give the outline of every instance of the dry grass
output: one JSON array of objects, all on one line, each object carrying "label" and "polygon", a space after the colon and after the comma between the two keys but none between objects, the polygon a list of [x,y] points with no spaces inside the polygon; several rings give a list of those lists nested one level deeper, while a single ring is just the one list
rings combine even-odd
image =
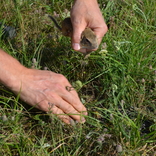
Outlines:
[{"label": "dry grass", "polygon": [[84,125],[78,124],[74,126],[69,126],[65,125],[54,116],[50,117],[42,112],[31,108],[21,101],[3,86],[0,87],[0,128],[0,155],[23,155],[28,155],[33,156],[37,155],[62,156],[113,156],[118,155],[127,156],[154,156],[156,137],[156,107],[156,56],[155,51],[156,47],[155,40],[155,30],[156,26],[155,11],[156,2],[148,0],[133,1],[127,0],[113,1],[99,1],[101,9],[109,27],[109,31],[104,38],[99,50],[91,54],[89,58],[85,60],[82,55],[69,48],[70,44],[70,40],[62,36],[47,17],[46,15],[55,13],[59,14],[58,21],[67,16],[69,12],[63,8],[70,10],[73,1],[50,1],[46,0],[42,1],[23,1],[19,0],[13,1],[7,1],[1,0],[0,5],[1,10],[0,17],[0,22],[4,22],[5,24],[16,28],[17,34],[15,38],[11,40],[0,40],[0,47],[16,58],[23,64],[28,67],[32,67],[32,60],[35,60],[33,64],[36,68],[41,69],[45,66],[52,71],[64,74],[75,87],[78,91],[82,101],[88,109],[89,115],[87,121]]}]

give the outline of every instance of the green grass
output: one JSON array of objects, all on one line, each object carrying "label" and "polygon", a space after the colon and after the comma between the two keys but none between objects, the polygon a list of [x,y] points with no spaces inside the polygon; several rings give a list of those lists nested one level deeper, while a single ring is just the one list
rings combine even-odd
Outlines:
[{"label": "green grass", "polygon": [[65,75],[69,80],[77,89],[81,99],[88,110],[89,114],[86,118],[86,123],[82,125],[69,126],[65,125],[54,116],[50,117],[43,112],[33,109],[21,101],[2,85],[0,87],[0,155],[9,156],[21,155],[22,156],[39,156],[43,155],[50,156],[113,156],[117,155],[126,156],[154,156],[156,147],[156,51],[156,18],[155,1],[147,0],[117,0],[99,0],[100,7],[109,27],[109,31],[105,36],[99,49],[91,54],[89,58],[84,60],[83,56],[79,53],[73,51],[70,47],[70,40],[61,35],[50,20],[46,18],[45,14],[53,14],[54,10],[59,16],[58,21],[67,16],[68,13],[63,8],[71,9],[72,1],[68,0],[60,1],[37,0],[33,2],[29,0],[25,1],[15,0],[16,1],[2,0],[0,3],[0,21],[11,26],[16,27],[17,35],[13,40],[6,40],[0,39],[0,47],[16,58],[23,64],[28,67],[32,67],[32,58],[36,59],[35,67],[42,70],[44,66],[55,72]]}]

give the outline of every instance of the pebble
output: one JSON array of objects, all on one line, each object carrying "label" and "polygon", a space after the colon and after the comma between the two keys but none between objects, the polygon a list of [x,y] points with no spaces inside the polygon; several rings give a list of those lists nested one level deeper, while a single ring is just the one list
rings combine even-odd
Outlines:
[{"label": "pebble", "polygon": [[15,116],[12,116],[11,119],[13,122],[15,120]]},{"label": "pebble", "polygon": [[116,147],[116,151],[119,153],[120,152],[122,152],[122,146],[121,145],[117,145]]},{"label": "pebble", "polygon": [[155,153],[154,151],[153,156],[156,156],[156,152]]},{"label": "pebble", "polygon": [[99,143],[102,143],[105,139],[103,135],[100,135],[97,139],[98,144]]},{"label": "pebble", "polygon": [[4,121],[4,122],[8,120],[7,116],[6,115],[2,115],[2,121]]},{"label": "pebble", "polygon": [[2,33],[3,31],[2,38],[4,39],[8,38],[11,39],[15,37],[16,35],[16,29],[14,27],[10,26],[8,26],[4,24],[1,22],[0,23],[0,27],[2,27]]}]

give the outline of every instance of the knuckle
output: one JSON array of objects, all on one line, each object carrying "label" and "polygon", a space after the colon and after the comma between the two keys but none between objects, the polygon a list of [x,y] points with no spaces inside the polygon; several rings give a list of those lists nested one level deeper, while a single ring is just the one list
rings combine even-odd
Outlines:
[{"label": "knuckle", "polygon": [[41,102],[43,103],[39,103],[38,105],[38,109],[45,111],[47,111],[47,107],[46,107],[45,103]]},{"label": "knuckle", "polygon": [[66,77],[64,75],[60,74],[58,74],[58,80],[62,82],[63,82],[67,81]]},{"label": "knuckle", "polygon": [[56,83],[55,86],[55,91],[59,92],[57,91],[61,92],[59,93],[64,92],[62,91],[66,88],[63,88],[63,87],[60,83]]},{"label": "knuckle", "polygon": [[69,114],[73,112],[72,106],[69,105],[68,104],[64,110],[65,113],[69,113]]},{"label": "knuckle", "polygon": [[102,27],[102,28],[105,34],[108,30],[108,26],[104,23]]}]

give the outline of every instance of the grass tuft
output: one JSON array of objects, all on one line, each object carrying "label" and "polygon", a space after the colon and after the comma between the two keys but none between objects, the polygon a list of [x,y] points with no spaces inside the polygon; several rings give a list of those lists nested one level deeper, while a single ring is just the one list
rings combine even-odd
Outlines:
[{"label": "grass tuft", "polygon": [[[16,0],[12,1],[6,0],[1,0],[0,5],[1,10],[0,17],[0,22],[16,29],[16,37],[12,39],[8,39],[0,38],[0,47],[16,58],[27,67],[33,67],[39,69],[44,69],[44,67],[55,72],[65,75],[77,90],[83,103],[87,107],[89,114],[86,118],[86,123],[69,126],[65,125],[54,116],[50,116],[46,114],[28,106],[2,85],[0,85],[0,155],[29,155],[34,156],[38,155],[55,156],[114,156],[120,155],[125,156],[154,156],[156,147],[156,73],[155,32],[156,24],[155,11],[156,2],[148,0],[121,0],[117,1],[113,0],[98,1],[103,14],[109,27],[109,31],[104,37],[100,47],[97,51],[92,53],[90,57],[85,60],[81,54],[74,51],[70,48],[70,40],[62,36],[60,32],[56,29],[52,22],[47,18],[47,14],[56,16],[58,22],[69,15],[72,1],[53,1],[43,0],[33,1],[28,0],[26,1]],[[0,26],[0,37],[4,34]]]}]

